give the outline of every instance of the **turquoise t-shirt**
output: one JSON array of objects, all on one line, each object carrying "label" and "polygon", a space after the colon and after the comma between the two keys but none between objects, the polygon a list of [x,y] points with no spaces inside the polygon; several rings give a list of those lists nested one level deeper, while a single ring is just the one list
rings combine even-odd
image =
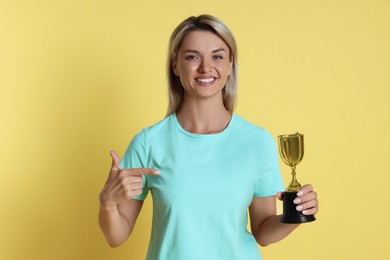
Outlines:
[{"label": "turquoise t-shirt", "polygon": [[155,176],[144,175],[144,187],[142,195],[133,199],[144,200],[150,190],[153,200],[153,217],[151,237],[146,259],[157,260],[259,260],[261,256],[256,240],[247,229],[248,219],[247,210],[254,197],[274,196],[278,191],[283,191],[284,187],[280,173],[275,141],[267,131],[250,123],[234,113],[227,128],[217,134],[193,134],[183,129],[173,114],[152,126],[144,129],[133,138],[121,162],[121,167],[126,168],[148,167],[158,169],[161,175]]}]

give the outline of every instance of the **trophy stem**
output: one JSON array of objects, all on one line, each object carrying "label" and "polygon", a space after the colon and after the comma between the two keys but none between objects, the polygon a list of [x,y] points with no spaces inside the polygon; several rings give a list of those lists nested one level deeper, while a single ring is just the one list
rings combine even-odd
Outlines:
[{"label": "trophy stem", "polygon": [[296,175],[296,170],[295,172],[296,166],[294,163],[291,167],[292,171],[292,180],[288,187],[287,187],[286,191],[291,192],[295,192],[299,191],[302,187],[297,180]]}]

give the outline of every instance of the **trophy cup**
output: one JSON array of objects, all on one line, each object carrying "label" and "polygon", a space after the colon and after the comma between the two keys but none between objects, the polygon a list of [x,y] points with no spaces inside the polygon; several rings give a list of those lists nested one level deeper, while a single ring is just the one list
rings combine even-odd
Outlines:
[{"label": "trophy cup", "polygon": [[314,221],[315,217],[312,215],[304,215],[299,211],[295,210],[297,205],[292,201],[297,197],[297,193],[302,187],[297,181],[295,169],[302,159],[304,154],[304,149],[303,134],[295,133],[297,134],[293,134],[283,135],[278,136],[280,157],[281,157],[284,163],[291,167],[292,171],[292,180],[283,195],[283,214],[280,221],[283,223],[304,223]]}]

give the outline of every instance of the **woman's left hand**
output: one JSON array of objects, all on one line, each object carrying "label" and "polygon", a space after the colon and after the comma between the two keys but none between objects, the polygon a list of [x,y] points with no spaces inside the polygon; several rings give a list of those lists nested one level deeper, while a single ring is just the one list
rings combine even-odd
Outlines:
[{"label": "woman's left hand", "polygon": [[[303,215],[315,215],[318,211],[318,204],[317,193],[313,190],[313,186],[310,184],[308,184],[303,186],[303,188],[299,190],[297,194],[298,196],[294,201],[294,202],[297,206],[296,207],[297,211],[301,211]],[[283,196],[283,192],[278,192],[277,196],[279,200],[282,200]]]}]

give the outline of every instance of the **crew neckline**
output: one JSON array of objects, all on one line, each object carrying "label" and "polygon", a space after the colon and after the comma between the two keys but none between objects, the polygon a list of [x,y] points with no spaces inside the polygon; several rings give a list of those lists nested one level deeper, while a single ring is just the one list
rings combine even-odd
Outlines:
[{"label": "crew neckline", "polygon": [[231,118],[228,124],[221,132],[209,134],[198,134],[190,132],[184,129],[181,125],[177,118],[176,113],[173,113],[172,116],[174,122],[176,126],[180,131],[186,135],[191,137],[202,138],[209,138],[223,135],[227,132],[228,132],[235,120],[236,116],[233,112]]}]

